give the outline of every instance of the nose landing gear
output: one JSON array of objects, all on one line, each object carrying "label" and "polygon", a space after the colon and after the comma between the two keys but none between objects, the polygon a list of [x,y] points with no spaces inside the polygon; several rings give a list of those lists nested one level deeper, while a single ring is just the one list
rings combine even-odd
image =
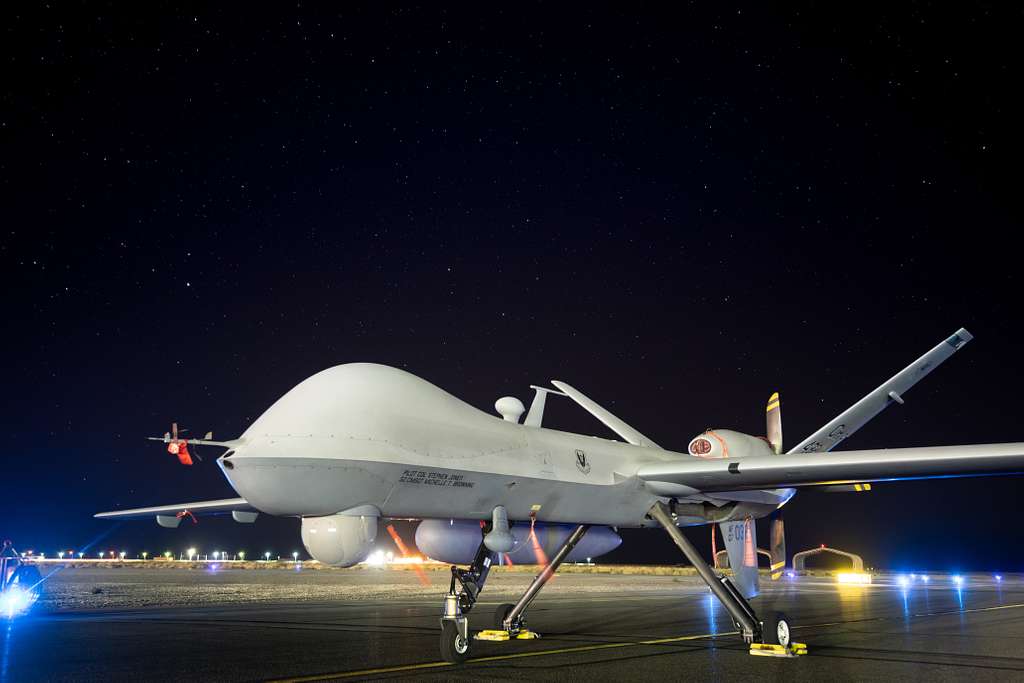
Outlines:
[{"label": "nose landing gear", "polygon": [[468,632],[468,620],[465,615],[470,612],[483,588],[496,555],[481,541],[475,557],[468,569],[462,569],[452,565],[451,570],[452,575],[448,594],[445,598],[444,609],[441,619],[440,651],[443,660],[452,663],[461,663],[468,659],[471,641]]},{"label": "nose landing gear", "polygon": [[440,637],[440,652],[443,660],[452,663],[461,664],[469,657],[470,641],[468,634],[468,620],[461,612],[457,595],[449,594],[445,601],[445,613],[441,620],[442,629]]}]

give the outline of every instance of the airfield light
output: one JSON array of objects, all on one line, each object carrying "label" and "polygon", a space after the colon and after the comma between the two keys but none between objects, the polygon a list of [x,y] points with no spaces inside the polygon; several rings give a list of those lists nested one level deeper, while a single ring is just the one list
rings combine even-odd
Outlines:
[{"label": "airfield light", "polygon": [[929,583],[930,579],[930,576],[928,575],[923,575],[922,574],[921,579],[924,583]]},{"label": "airfield light", "polygon": [[167,550],[169,551],[165,551],[164,555],[165,559],[169,560],[172,558],[172,554],[171,551]]},{"label": "airfield light", "polygon": [[41,552],[39,556],[40,559],[45,560],[46,558],[46,556],[44,552]]},{"label": "airfield light", "polygon": [[293,560],[297,562],[298,560],[298,553],[297,551],[293,551],[292,556],[293,556]]},{"label": "airfield light", "polygon": [[78,554],[80,559],[84,558],[85,553],[83,552],[85,551],[80,551]]},{"label": "airfield light", "polygon": [[59,551],[58,554],[59,559],[63,559],[65,554],[65,552],[63,551]]},{"label": "airfield light", "polygon": [[98,553],[98,557],[101,559],[103,558],[104,554],[103,550]]},{"label": "airfield light", "polygon": [[1001,582],[1003,578],[1002,575],[996,574],[994,577],[995,581],[997,582]]},{"label": "airfield light", "polygon": [[146,560],[148,557],[148,553],[147,551],[143,551],[141,554],[143,560]]},{"label": "airfield light", "polygon": [[121,551],[119,554],[120,559],[123,560],[125,559],[126,553],[125,551]]},{"label": "airfield light", "polygon": [[786,572],[786,576],[789,578],[794,578],[796,575],[794,571],[791,570]]},{"label": "airfield light", "polygon": [[867,585],[872,583],[872,579],[871,574],[862,572],[845,572],[837,574],[837,582],[842,584]]},{"label": "airfield light", "polygon": [[269,560],[271,553],[268,551],[264,553],[264,555],[265,561],[269,561]]},{"label": "airfield light", "polygon": [[378,550],[370,555],[365,561],[367,565],[374,566],[383,566],[386,561],[385,556],[383,551]]},{"label": "airfield light", "polygon": [[952,578],[954,584],[959,587],[962,586],[964,580],[962,576],[960,575],[954,575]]},{"label": "airfield light", "polygon": [[190,548],[187,551],[187,555],[190,562],[194,558],[192,557],[196,555],[196,549],[194,548]]},{"label": "airfield light", "polygon": [[216,560],[219,558],[220,552],[215,550],[213,553],[214,560]]},{"label": "airfield light", "polygon": [[898,583],[901,587],[906,588],[910,585],[911,580],[905,575],[900,575],[897,580]]},{"label": "airfield light", "polygon": [[238,554],[239,559],[243,561],[244,561],[245,557],[245,553],[244,551],[240,551]]}]

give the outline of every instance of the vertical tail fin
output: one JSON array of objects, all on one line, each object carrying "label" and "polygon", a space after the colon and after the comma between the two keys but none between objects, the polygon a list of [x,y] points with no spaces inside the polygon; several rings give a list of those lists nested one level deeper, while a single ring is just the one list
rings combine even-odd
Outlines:
[{"label": "vertical tail fin", "polygon": [[742,521],[726,522],[720,524],[728,553],[729,565],[733,572],[735,586],[745,598],[752,598],[759,594],[759,584],[757,558],[756,528],[753,519],[747,519]]}]

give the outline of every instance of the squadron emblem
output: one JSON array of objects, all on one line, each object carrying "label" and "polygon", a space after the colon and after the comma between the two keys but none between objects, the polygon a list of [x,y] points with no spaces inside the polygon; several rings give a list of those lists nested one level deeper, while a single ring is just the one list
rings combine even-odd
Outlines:
[{"label": "squadron emblem", "polygon": [[576,457],[576,467],[584,474],[588,474],[591,470],[591,465],[584,451],[578,449],[575,451]]}]

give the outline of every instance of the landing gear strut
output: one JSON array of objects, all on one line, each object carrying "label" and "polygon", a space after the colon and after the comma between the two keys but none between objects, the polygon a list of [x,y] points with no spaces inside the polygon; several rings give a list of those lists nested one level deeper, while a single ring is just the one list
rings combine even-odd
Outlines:
[{"label": "landing gear strut", "polygon": [[[471,640],[468,634],[468,618],[464,615],[471,610],[495,559],[495,555],[482,542],[473,563],[468,569],[463,570],[453,566],[449,593],[445,598],[440,645],[442,659],[454,663],[463,663],[468,657]],[[494,616],[494,629],[487,629],[476,635],[478,639],[506,641],[511,638],[526,639],[539,637],[525,628],[525,610],[588,530],[590,525],[577,525],[552,559],[534,579],[517,603],[499,605]]]},{"label": "landing gear strut", "polygon": [[440,639],[441,656],[446,661],[454,663],[462,663],[468,658],[471,641],[468,632],[468,620],[465,615],[472,609],[485,583],[491,567],[496,558],[496,554],[489,550],[481,539],[475,558],[467,570],[452,565],[451,570],[452,575],[448,594],[445,598],[443,614],[441,618],[442,631]]},{"label": "landing gear strut", "polygon": [[751,654],[779,656],[792,656],[806,653],[806,646],[790,642],[790,624],[784,615],[777,612],[764,621],[760,620],[750,604],[727,577],[717,575],[676,525],[669,508],[663,502],[658,502],[648,511],[648,516],[660,523],[730,614],[736,627],[746,643],[751,645]]},{"label": "landing gear strut", "polygon": [[589,525],[578,525],[569,536],[563,545],[541,572],[535,578],[519,601],[502,615],[502,610],[508,606],[504,605],[500,606],[495,618],[502,618],[502,629],[512,634],[525,630],[525,610],[543,587],[550,579],[567,556],[582,538],[589,528]]},{"label": "landing gear strut", "polygon": [[[460,609],[462,613],[469,613],[485,583],[491,567],[496,558],[496,554],[489,550],[482,540],[470,568],[464,570],[454,566],[450,567],[452,575],[449,592],[450,595],[458,595]],[[458,585],[459,590],[455,591]]]}]

